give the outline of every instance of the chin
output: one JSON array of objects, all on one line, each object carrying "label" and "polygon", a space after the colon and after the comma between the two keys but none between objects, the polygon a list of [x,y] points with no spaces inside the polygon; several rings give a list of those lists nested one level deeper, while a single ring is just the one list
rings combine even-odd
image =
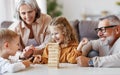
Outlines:
[{"label": "chin", "polygon": [[105,38],[100,38],[101,41],[105,41],[107,39]]}]

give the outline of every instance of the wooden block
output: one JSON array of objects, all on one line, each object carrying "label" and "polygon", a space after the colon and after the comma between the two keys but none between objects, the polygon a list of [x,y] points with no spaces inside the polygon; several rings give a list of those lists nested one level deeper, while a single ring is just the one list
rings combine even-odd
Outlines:
[{"label": "wooden block", "polygon": [[58,43],[49,43],[48,46],[48,66],[50,67],[59,68],[59,58],[60,52],[60,48]]}]

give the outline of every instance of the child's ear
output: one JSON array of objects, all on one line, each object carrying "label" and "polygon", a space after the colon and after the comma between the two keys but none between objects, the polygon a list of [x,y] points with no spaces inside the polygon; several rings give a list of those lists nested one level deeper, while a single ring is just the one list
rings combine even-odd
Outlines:
[{"label": "child's ear", "polygon": [[8,42],[5,42],[4,44],[4,48],[7,48],[8,46]]}]

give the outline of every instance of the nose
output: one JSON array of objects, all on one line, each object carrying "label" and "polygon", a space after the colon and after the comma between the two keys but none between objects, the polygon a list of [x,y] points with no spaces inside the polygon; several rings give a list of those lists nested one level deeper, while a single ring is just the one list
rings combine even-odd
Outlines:
[{"label": "nose", "polygon": [[55,39],[57,37],[54,35],[52,35],[52,38]]},{"label": "nose", "polygon": [[26,18],[29,18],[29,15],[31,14],[27,13],[26,12],[26,16],[25,14]]},{"label": "nose", "polygon": [[20,46],[18,46],[18,50],[20,50]]}]

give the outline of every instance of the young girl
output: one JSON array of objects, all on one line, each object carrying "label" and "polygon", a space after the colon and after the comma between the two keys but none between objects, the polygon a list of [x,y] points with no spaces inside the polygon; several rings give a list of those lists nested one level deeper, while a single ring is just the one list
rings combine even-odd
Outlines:
[{"label": "young girl", "polygon": [[14,56],[16,53],[16,52],[19,48],[19,36],[13,31],[6,29],[0,29],[0,73],[10,72],[14,72],[19,71],[25,69],[25,68],[30,66],[30,62],[28,60],[21,62],[17,62],[16,60],[16,62],[12,60],[10,60],[10,56]]},{"label": "young girl", "polygon": [[[60,49],[60,53],[59,62],[62,63],[73,63],[73,64],[77,63],[76,61],[76,57],[80,56],[81,54],[81,52],[79,51],[77,51],[78,42],[75,34],[72,28],[69,23],[65,17],[56,17],[58,18],[54,18],[52,22],[51,22],[49,26],[50,32],[52,36],[52,41],[50,42],[55,43],[59,43],[60,47],[61,51]],[[36,56],[33,62],[34,63],[47,63],[48,61],[48,45],[44,50],[42,57],[42,59],[40,56],[39,58],[41,58],[41,60],[35,59],[38,58],[38,57],[37,58]]]}]

